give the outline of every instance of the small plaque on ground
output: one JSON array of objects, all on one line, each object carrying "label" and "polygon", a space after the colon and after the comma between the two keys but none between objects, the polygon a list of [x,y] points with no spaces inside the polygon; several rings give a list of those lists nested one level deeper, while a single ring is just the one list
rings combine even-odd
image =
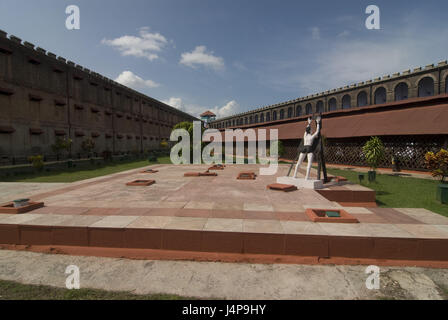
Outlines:
[{"label": "small plaque on ground", "polygon": [[156,173],[159,171],[157,170],[152,169],[148,169],[140,172],[143,173]]},{"label": "small plaque on ground", "polygon": [[240,172],[237,177],[238,180],[255,180],[256,178],[256,174],[253,172]]},{"label": "small plaque on ground", "polygon": [[288,192],[297,190],[297,187],[293,185],[285,184],[274,183],[267,186],[268,189],[281,191]]},{"label": "small plaque on ground", "polygon": [[126,183],[127,186],[149,186],[155,183],[155,180],[134,180],[134,181]]},{"label": "small plaque on ground", "polygon": [[18,207],[15,207],[13,202],[7,203],[3,205],[0,206],[0,215],[1,213],[8,214],[20,214],[32,211],[33,210],[44,207],[44,202],[31,202],[31,201],[26,205]]}]

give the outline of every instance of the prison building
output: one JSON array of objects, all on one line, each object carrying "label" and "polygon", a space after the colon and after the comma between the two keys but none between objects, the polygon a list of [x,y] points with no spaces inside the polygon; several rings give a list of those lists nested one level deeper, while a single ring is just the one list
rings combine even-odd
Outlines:
[{"label": "prison building", "polygon": [[278,129],[278,135],[285,148],[284,158],[294,159],[309,116],[321,113],[324,119],[322,132],[325,137],[326,147],[325,158],[329,163],[354,165],[366,165],[361,148],[371,136],[380,136],[386,147],[386,156],[383,160],[382,167],[390,167],[392,156],[399,160],[402,168],[417,170],[425,170],[424,155],[427,151],[437,151],[448,146],[448,65],[446,60],[435,65],[429,65],[358,83],[285,102],[218,119],[210,123],[210,127],[221,130],[254,128],[259,129]]},{"label": "prison building", "polygon": [[82,142],[87,139],[93,139],[95,143],[95,153],[100,154],[106,150],[113,153],[142,152],[159,147],[161,141],[168,140],[173,126],[179,122],[196,120],[196,118],[152,98],[131,89],[101,75],[29,43],[0,30],[0,158],[5,162],[12,158],[18,159],[37,154],[48,155],[54,154],[51,147],[59,136],[73,139],[71,154],[83,153]]}]

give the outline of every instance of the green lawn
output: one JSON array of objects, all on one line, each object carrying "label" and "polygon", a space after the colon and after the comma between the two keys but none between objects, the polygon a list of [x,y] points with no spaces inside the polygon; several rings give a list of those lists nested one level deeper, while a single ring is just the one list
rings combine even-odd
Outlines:
[{"label": "green lawn", "polygon": [[171,162],[170,157],[160,157],[157,162],[148,162],[148,160],[140,160],[117,162],[100,165],[93,165],[89,167],[77,168],[68,168],[63,171],[51,171],[49,172],[43,171],[39,173],[18,175],[4,178],[0,178],[2,182],[71,182],[103,176],[119,172],[133,169],[159,163],[167,164]]},{"label": "green lawn", "polygon": [[185,300],[190,298],[164,294],[144,295],[136,295],[125,292],[112,292],[94,289],[88,289],[70,290],[66,289],[40,285],[27,285],[15,282],[0,280],[0,300]]},{"label": "green lawn", "polygon": [[[375,190],[376,194],[377,202],[380,207],[403,208],[424,208],[448,217],[448,205],[436,201],[436,192],[439,182],[433,180],[394,176],[390,174],[377,174],[377,181],[372,183],[367,182],[367,173],[365,173],[365,180],[362,184],[367,187]],[[333,175],[346,177],[350,181],[359,184],[358,172],[347,170],[333,169],[326,170]]]}]

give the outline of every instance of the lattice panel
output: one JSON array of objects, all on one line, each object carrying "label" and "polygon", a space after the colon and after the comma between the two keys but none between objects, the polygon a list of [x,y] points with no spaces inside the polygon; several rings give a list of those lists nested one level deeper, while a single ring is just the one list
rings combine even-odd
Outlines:
[{"label": "lattice panel", "polygon": [[[419,170],[426,170],[424,163],[424,155],[429,151],[438,152],[442,147],[447,148],[448,140],[448,136],[386,136],[380,137],[385,147],[385,156],[380,165],[381,167],[392,168],[392,156],[399,160],[399,164],[402,169]],[[363,146],[370,137],[362,138],[334,139],[327,139],[325,148],[325,159],[327,163],[366,166],[366,164],[362,150]],[[292,141],[289,140],[284,142],[285,150],[285,158],[294,160],[300,140]]]}]

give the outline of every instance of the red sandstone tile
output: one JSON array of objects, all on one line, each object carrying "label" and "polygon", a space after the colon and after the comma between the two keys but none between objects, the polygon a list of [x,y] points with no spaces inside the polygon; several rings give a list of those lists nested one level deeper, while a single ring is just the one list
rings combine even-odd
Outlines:
[{"label": "red sandstone tile", "polygon": [[296,221],[311,221],[307,215],[306,216],[305,212],[274,212],[274,215],[275,219],[281,220]]},{"label": "red sandstone tile", "polygon": [[377,203],[375,202],[338,202],[341,206],[346,207],[362,207],[366,208],[377,207]]},{"label": "red sandstone tile", "polygon": [[124,228],[88,228],[89,236],[89,246],[98,247],[113,247],[120,248],[124,247]]},{"label": "red sandstone tile", "polygon": [[372,238],[357,237],[333,236],[329,236],[329,256],[332,257],[362,258],[371,258],[374,247],[374,239]]},{"label": "red sandstone tile", "polygon": [[254,219],[271,220],[275,220],[276,218],[274,212],[264,211],[244,211],[244,215],[243,218],[246,219]]},{"label": "red sandstone tile", "polygon": [[58,207],[57,210],[54,211],[54,214],[63,215],[81,215],[86,213],[89,209],[90,208],[82,207]]},{"label": "red sandstone tile", "polygon": [[80,246],[88,246],[89,244],[88,229],[85,227],[64,227],[52,227],[52,244],[57,245]]},{"label": "red sandstone tile", "polygon": [[162,249],[169,250],[195,251],[201,251],[202,235],[202,231],[177,230],[162,230]]},{"label": "red sandstone tile", "polygon": [[212,210],[202,209],[180,209],[176,214],[176,216],[185,217],[201,217],[208,218],[212,216]]},{"label": "red sandstone tile", "polygon": [[19,227],[20,231],[20,244],[27,245],[52,245],[52,228],[44,226],[23,226],[23,225]]},{"label": "red sandstone tile", "polygon": [[125,248],[133,248],[154,249],[161,249],[162,245],[162,229],[144,229],[126,228],[124,234]]},{"label": "red sandstone tile", "polygon": [[147,208],[121,208],[123,209],[118,209],[120,210],[113,215],[119,215],[119,216],[123,215],[138,216],[144,216],[149,215],[149,213],[151,209]]},{"label": "red sandstone tile", "polygon": [[416,259],[417,255],[417,250],[418,240],[414,239],[392,238],[374,238],[374,247],[371,258],[380,259],[395,259],[412,260]]},{"label": "red sandstone tile", "polygon": [[16,225],[0,225],[0,244],[19,244],[20,242],[20,236],[19,227]]},{"label": "red sandstone tile", "polygon": [[113,215],[117,215],[117,213],[122,209],[116,208],[92,208],[83,214],[88,215],[106,216]]},{"label": "red sandstone tile", "polygon": [[354,217],[361,223],[384,223],[382,224],[390,223],[387,220],[380,216],[376,214],[350,214]]},{"label": "red sandstone tile", "polygon": [[448,261],[448,239],[418,239],[417,258],[419,260],[436,260],[441,261],[439,260]]},{"label": "red sandstone tile", "polygon": [[45,206],[45,207],[40,208],[33,211],[33,214],[55,214],[58,209],[63,208],[61,207],[49,207]]},{"label": "red sandstone tile", "polygon": [[369,208],[369,210],[373,212],[380,217],[384,219],[389,223],[398,224],[421,224],[423,223],[406,215],[396,210],[389,208]]},{"label": "red sandstone tile", "polygon": [[288,255],[311,256],[325,257],[329,257],[329,251],[328,238],[324,236],[304,235],[296,235],[286,234],[285,237],[285,254]]},{"label": "red sandstone tile", "polygon": [[151,208],[147,214],[145,215],[154,216],[176,216],[180,213],[177,213],[182,209],[174,208]]},{"label": "red sandstone tile", "polygon": [[220,232],[208,231],[202,233],[202,244],[201,251],[210,252],[220,252],[239,253],[243,253],[243,234],[235,232]]},{"label": "red sandstone tile", "polygon": [[275,234],[253,233],[243,233],[243,253],[268,254],[284,254],[285,234]]},{"label": "red sandstone tile", "polygon": [[219,218],[238,219],[244,219],[245,217],[245,211],[241,210],[212,210],[211,217],[215,218]]}]

